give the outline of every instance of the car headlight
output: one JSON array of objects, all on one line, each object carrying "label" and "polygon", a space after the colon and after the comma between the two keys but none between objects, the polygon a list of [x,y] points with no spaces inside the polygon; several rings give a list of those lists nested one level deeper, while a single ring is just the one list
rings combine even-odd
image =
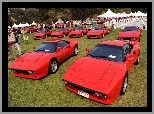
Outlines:
[{"label": "car headlight", "polygon": [[107,98],[106,94],[98,93],[96,91],[95,95],[100,98],[105,99]]},{"label": "car headlight", "polygon": [[28,71],[29,74],[34,74],[36,73],[32,71]]},{"label": "car headlight", "polygon": [[66,84],[69,82],[65,81],[63,82]]},{"label": "car headlight", "polygon": [[119,38],[119,40],[124,40],[121,38]]},{"label": "car headlight", "polygon": [[132,38],[132,40],[136,40],[136,38]]}]

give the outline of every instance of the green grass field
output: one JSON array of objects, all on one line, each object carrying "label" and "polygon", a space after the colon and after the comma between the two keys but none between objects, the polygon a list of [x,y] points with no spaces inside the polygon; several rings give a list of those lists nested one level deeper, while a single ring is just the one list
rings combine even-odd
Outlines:
[{"label": "green grass field", "polygon": [[[64,84],[61,80],[61,78],[70,64],[75,60],[80,57],[86,55],[85,47],[86,49],[87,47],[91,49],[99,42],[103,40],[110,39],[116,39],[118,32],[118,28],[116,31],[112,32],[106,36],[105,37],[104,39],[86,39],[86,36],[83,37],[78,39],[79,43],[79,55],[75,57],[73,57],[68,60],[61,65],[57,73],[50,75],[45,78],[41,80],[33,80],[21,78],[16,77],[12,75],[10,71],[8,71],[8,103],[9,107],[63,107],[140,107],[147,106],[147,52],[147,31],[143,31],[143,34],[141,38],[141,48],[140,61],[139,65],[133,67],[130,73],[129,74],[129,79],[127,91],[125,95],[123,96],[119,96],[119,98],[111,105],[104,105],[90,100],[75,94],[65,89]],[[38,41],[34,41],[32,37],[32,34],[29,34],[29,45],[25,45],[22,41],[21,45],[21,49],[26,52],[28,51],[32,51],[33,49],[32,47],[37,45],[43,41],[43,40]],[[13,61],[9,61],[9,63],[7,64],[9,64]],[[68,37],[64,38],[68,40]],[[10,59],[13,56],[9,56]],[[51,38],[46,38],[49,39]]]}]

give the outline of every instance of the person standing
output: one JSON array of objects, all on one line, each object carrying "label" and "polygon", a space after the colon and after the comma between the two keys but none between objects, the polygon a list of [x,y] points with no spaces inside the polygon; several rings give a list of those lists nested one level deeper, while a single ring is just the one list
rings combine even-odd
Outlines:
[{"label": "person standing", "polygon": [[21,29],[19,27],[17,30],[18,38],[18,42],[20,46],[20,44],[21,33]]},{"label": "person standing", "polygon": [[16,41],[15,42],[15,46],[18,50],[19,57],[21,54],[22,56],[22,54],[19,42],[19,36],[18,31],[15,31],[14,33]]},{"label": "person standing", "polygon": [[13,31],[8,31],[8,43],[9,47],[11,50],[13,57],[14,61],[16,58],[15,46],[16,38],[15,40],[15,36],[13,32]]},{"label": "person standing", "polygon": [[23,28],[22,31],[23,38],[26,45],[28,43],[28,39],[27,30],[26,32],[25,28]]},{"label": "person standing", "polygon": [[64,28],[66,28],[66,22],[68,21],[64,20]]}]

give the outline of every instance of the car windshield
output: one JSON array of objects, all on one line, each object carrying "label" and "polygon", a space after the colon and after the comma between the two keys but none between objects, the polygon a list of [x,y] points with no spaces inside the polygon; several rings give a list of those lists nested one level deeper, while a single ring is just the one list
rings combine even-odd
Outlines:
[{"label": "car windshield", "polygon": [[56,51],[56,44],[58,43],[54,42],[44,42],[40,44],[40,45],[36,47],[34,51],[37,52],[47,52],[52,53]]},{"label": "car windshield", "polygon": [[122,31],[122,32],[131,31],[138,31],[138,28],[136,27],[125,27]]},{"label": "car windshield", "polygon": [[40,30],[37,32],[41,33],[45,33],[47,31],[45,30]]},{"label": "car windshield", "polygon": [[65,31],[65,29],[64,28],[60,28],[55,31]]},{"label": "car windshield", "polygon": [[96,45],[94,49],[87,55],[90,57],[92,57],[98,59],[102,59],[118,62],[122,62],[124,58],[123,54],[123,50],[122,46],[109,45],[105,44],[100,44]]},{"label": "car windshield", "polygon": [[103,28],[101,27],[92,27],[92,30],[103,30]]},{"label": "car windshield", "polygon": [[75,30],[83,30],[83,28],[81,27],[76,27]]}]

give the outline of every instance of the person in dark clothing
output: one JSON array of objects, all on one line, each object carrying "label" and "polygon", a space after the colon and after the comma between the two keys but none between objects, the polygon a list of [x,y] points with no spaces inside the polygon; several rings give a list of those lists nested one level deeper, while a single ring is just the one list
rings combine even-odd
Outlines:
[{"label": "person in dark clothing", "polygon": [[17,29],[14,33],[16,41],[15,42],[15,46],[18,50],[18,54],[21,55],[22,55],[22,54],[19,42],[19,36],[18,31]]},{"label": "person in dark clothing", "polygon": [[68,21],[64,20],[64,28],[66,28],[66,22]]},{"label": "person in dark clothing", "polygon": [[17,30],[18,38],[18,42],[20,46],[20,44],[21,33],[21,29],[19,27]]}]

